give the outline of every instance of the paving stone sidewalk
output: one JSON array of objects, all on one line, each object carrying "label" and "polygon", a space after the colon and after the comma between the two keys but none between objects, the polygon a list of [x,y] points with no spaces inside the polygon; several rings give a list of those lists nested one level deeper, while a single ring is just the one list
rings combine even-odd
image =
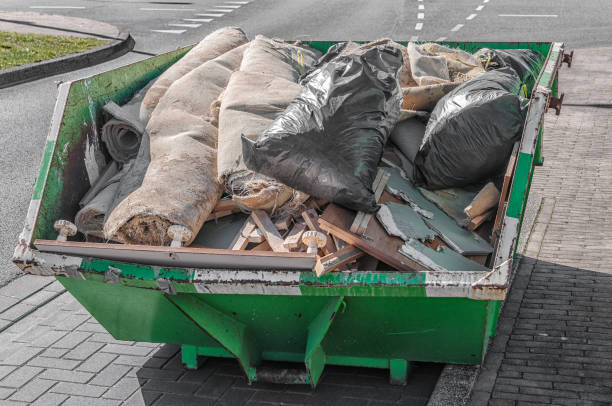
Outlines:
[{"label": "paving stone sidewalk", "polygon": [[175,345],[119,341],[112,338],[70,294],[55,279],[27,275],[0,289],[0,404],[67,405],[214,405],[293,405],[302,404],[325,405],[425,405],[442,369],[442,364],[417,364],[406,387],[388,385],[388,370],[327,366],[321,382],[315,390],[303,385],[247,384],[237,362],[231,359],[211,358],[197,371],[186,370],[181,364],[179,347]]},{"label": "paving stone sidewalk", "polygon": [[547,115],[544,134],[544,166],[536,170],[530,191],[544,196],[544,201],[525,253],[499,321],[497,332],[472,392],[470,405],[612,405],[612,261],[612,139],[612,48],[577,49],[571,70],[564,66],[560,75],[560,89],[566,93],[561,116]]}]

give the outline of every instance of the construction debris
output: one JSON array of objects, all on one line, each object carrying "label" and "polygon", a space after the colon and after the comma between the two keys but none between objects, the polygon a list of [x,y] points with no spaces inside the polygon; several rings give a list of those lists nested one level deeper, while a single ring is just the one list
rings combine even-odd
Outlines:
[{"label": "construction debris", "polygon": [[498,204],[500,196],[500,193],[493,183],[489,181],[482,189],[474,198],[470,204],[466,208],[465,206],[464,212],[472,219],[473,219],[483,214]]},{"label": "construction debris", "polygon": [[169,246],[140,249],[161,264],[170,263],[166,252],[180,252],[185,265],[228,264],[228,258],[236,257],[235,267],[270,266],[277,269],[313,269],[318,278],[330,272],[372,271],[391,268],[407,272],[486,271],[505,209],[517,155],[525,105],[523,82],[531,83],[540,59],[531,52],[483,50],[476,55],[439,45],[409,43],[407,48],[387,38],[365,44],[350,42],[332,45],[325,55],[303,43],[291,43],[259,36],[249,42],[241,29],[229,27],[215,31],[122,106],[109,101],[103,109],[111,118],[103,125],[101,138],[112,161],[81,200],[75,223],[57,221],[58,241],[40,245],[57,248],[78,230],[89,240],[104,239],[131,245],[61,246],[62,253],[106,253],[114,258],[128,259],[135,244]]}]

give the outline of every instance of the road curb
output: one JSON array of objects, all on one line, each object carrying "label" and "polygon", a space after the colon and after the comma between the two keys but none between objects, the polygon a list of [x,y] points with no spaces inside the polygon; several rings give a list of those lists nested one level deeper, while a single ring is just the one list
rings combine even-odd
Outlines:
[{"label": "road curb", "polygon": [[0,71],[0,88],[10,87],[18,84],[91,66],[116,58],[125,54],[133,49],[135,42],[129,32],[127,33],[120,33],[116,39],[107,44],[82,52],[48,60],[16,67]]}]

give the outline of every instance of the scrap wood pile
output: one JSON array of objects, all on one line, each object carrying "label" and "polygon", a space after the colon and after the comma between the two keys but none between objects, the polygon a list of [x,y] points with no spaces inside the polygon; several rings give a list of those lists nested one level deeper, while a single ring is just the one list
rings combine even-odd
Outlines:
[{"label": "scrap wood pile", "polygon": [[316,253],[316,274],[389,266],[398,270],[482,270],[493,248],[512,174],[513,162],[525,117],[528,95],[543,61],[541,55],[529,50],[481,50],[474,54],[436,44],[402,45],[387,39],[365,44],[346,42],[333,45],[325,54],[302,43],[291,43],[259,36],[250,41],[240,28],[229,27],[214,31],[122,107],[111,102],[103,107],[109,118],[102,128],[102,139],[112,160],[84,197],[74,223],[86,238],[129,244],[185,246],[199,247],[208,222],[224,219],[240,229],[226,249]]}]

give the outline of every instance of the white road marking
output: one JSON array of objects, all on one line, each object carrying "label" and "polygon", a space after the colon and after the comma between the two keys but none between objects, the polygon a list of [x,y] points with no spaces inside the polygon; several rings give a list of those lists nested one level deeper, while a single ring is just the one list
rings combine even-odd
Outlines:
[{"label": "white road marking", "polygon": [[453,32],[455,32],[461,29],[464,25],[462,24],[458,24],[450,30]]},{"label": "white road marking", "polygon": [[534,14],[528,15],[530,14],[500,14],[497,16],[502,17],[528,17],[547,18],[556,18],[559,16],[555,14],[543,15],[545,14],[538,15]]},{"label": "white road marking", "polygon": [[418,13],[417,18],[420,19],[424,19],[424,13]]},{"label": "white road marking", "polygon": [[221,12],[228,13],[233,11],[233,9],[226,9],[219,8],[215,9],[205,10],[208,12]]},{"label": "white road marking", "polygon": [[173,23],[171,24],[166,24],[169,26],[179,27],[192,28],[197,28],[201,26],[203,24],[183,24]]},{"label": "white road marking", "polygon": [[466,20],[471,20],[477,16],[477,14],[472,14],[467,17],[466,16]]},{"label": "white road marking", "polygon": [[446,40],[447,37],[443,37],[445,36],[441,37],[440,37],[435,40],[436,42],[440,42]]},{"label": "white road marking", "polygon": [[194,22],[203,22],[208,23],[214,20],[212,19],[200,19],[184,18],[183,21]]},{"label": "white road marking", "polygon": [[418,40],[418,36],[414,35],[416,36],[411,36],[411,37],[409,41],[412,42],[413,42]]},{"label": "white road marking", "polygon": [[225,15],[221,13],[202,13],[200,14],[195,14],[196,16],[209,17],[222,17]]},{"label": "white road marking", "polygon": [[485,4],[489,2],[489,0],[483,0],[483,4],[484,2]]},{"label": "white road marking", "polygon": [[195,9],[191,9],[173,8],[140,8],[141,11],[195,11]]},{"label": "white road marking", "polygon": [[226,1],[225,4],[239,4],[244,5],[249,4],[249,1]]},{"label": "white road marking", "polygon": [[226,8],[237,9],[241,7],[241,5],[236,5],[225,4],[221,5],[218,5],[214,7],[221,7]]},{"label": "white road marking", "polygon": [[425,6],[424,8],[424,5],[420,4],[419,6],[418,4],[418,9],[420,10],[424,10]]},{"label": "white road marking", "polygon": [[87,7],[81,6],[29,6],[30,9],[84,9]]},{"label": "white road marking", "polygon": [[484,7],[484,5],[482,5],[478,6],[475,10],[477,11],[481,11]]},{"label": "white road marking", "polygon": [[151,31],[160,33],[175,34],[181,34],[185,32],[187,30],[151,30]]},{"label": "white road marking", "polygon": [[421,30],[423,26],[423,23],[417,23],[415,27],[415,30]]}]

